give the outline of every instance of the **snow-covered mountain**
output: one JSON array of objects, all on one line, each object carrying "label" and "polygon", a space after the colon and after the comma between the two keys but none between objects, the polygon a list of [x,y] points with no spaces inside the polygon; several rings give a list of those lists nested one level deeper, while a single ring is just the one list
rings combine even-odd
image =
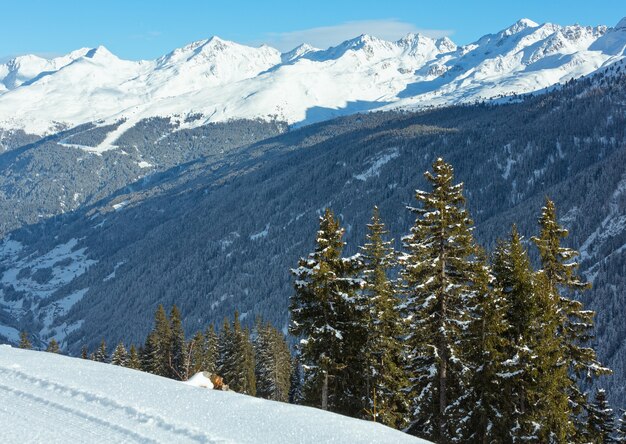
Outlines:
[{"label": "snow-covered mountain", "polygon": [[43,442],[54,443],[72,442],[181,443],[191,442],[221,443],[427,443],[425,441],[373,422],[364,421],[312,408],[265,400],[235,393],[210,390],[126,368],[48,353],[15,349],[0,344],[0,427],[3,443]]},{"label": "snow-covered mountain", "polygon": [[541,90],[554,84],[591,73],[624,57],[626,48],[626,18],[613,28],[538,24],[526,18],[506,29],[483,37],[471,44],[458,47],[448,38],[435,40],[419,34],[411,34],[393,43],[364,34],[323,51],[304,44],[284,54],[266,45],[256,48],[214,38],[195,42],[152,61],[123,61],[103,47],[77,50],[65,56],[49,60],[34,56],[22,56],[0,66],[0,129],[18,129],[40,135],[88,122],[112,123],[124,119],[124,123],[100,145],[100,150],[112,147],[117,137],[141,119],[154,116],[175,116],[187,126],[239,118],[279,119],[292,124],[304,124],[365,110],[402,107],[417,108],[467,102]]}]

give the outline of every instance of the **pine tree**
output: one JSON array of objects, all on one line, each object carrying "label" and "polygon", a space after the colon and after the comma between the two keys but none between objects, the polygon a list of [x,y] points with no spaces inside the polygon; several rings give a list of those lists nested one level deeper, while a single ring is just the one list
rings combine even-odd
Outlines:
[{"label": "pine tree", "polygon": [[366,328],[366,341],[362,354],[364,358],[364,374],[360,375],[365,384],[364,399],[364,411],[367,417],[392,427],[401,428],[405,426],[408,409],[408,402],[403,390],[409,385],[404,368],[402,338],[406,335],[404,323],[399,310],[400,303],[393,284],[389,277],[389,271],[395,263],[395,253],[391,242],[383,239],[388,233],[380,219],[378,207],[374,207],[373,215],[368,228],[367,241],[361,249],[363,268],[362,272],[365,285],[363,291]]},{"label": "pine tree", "polygon": [[102,339],[101,343],[95,354],[95,358],[94,360],[98,362],[104,362],[102,363],[108,362],[109,357],[108,356],[106,343],[104,339]]},{"label": "pine tree", "polygon": [[170,322],[163,306],[160,304],[157,308],[155,315],[155,324],[153,332],[154,335],[152,339],[154,341],[152,353],[154,353],[158,357],[157,364],[154,369],[154,374],[167,377],[171,377],[172,373],[170,365],[172,352],[171,348],[172,344],[172,335]]},{"label": "pine tree", "polygon": [[162,358],[160,352],[160,341],[157,333],[154,329],[147,337],[141,357],[141,369],[146,372],[157,375],[162,375],[163,370],[162,367]]},{"label": "pine tree", "polygon": [[406,294],[405,309],[410,320],[408,341],[409,351],[408,371],[411,376],[412,409],[410,432],[434,441],[448,441],[453,439],[454,422],[450,416],[449,406],[466,390],[470,366],[464,355],[465,343],[469,333],[471,298],[473,293],[472,282],[476,282],[476,273],[480,266],[475,259],[478,249],[472,235],[472,221],[465,207],[462,184],[453,184],[453,167],[438,158],[433,165],[433,173],[426,172],[425,176],[432,186],[432,192],[416,191],[416,199],[422,204],[422,208],[412,210],[418,214],[410,235],[404,238],[406,253],[402,258],[401,276],[404,282]]},{"label": "pine tree", "polygon": [[614,428],[614,418],[613,411],[610,407],[607,400],[605,391],[602,389],[596,389],[595,398],[589,407],[587,417],[587,431],[592,443],[605,444],[616,442],[613,438]]},{"label": "pine tree", "polygon": [[254,354],[254,349],[250,337],[250,332],[248,328],[242,329],[239,320],[238,313],[235,313],[235,318],[233,323],[234,341],[235,346],[234,349],[235,359],[238,364],[235,381],[237,381],[238,392],[254,396],[256,395],[255,359]]},{"label": "pine tree", "polygon": [[320,228],[317,234],[315,251],[306,258],[299,261],[299,267],[291,271],[295,277],[295,291],[290,302],[291,323],[289,333],[301,339],[298,345],[304,375],[303,396],[306,404],[346,414],[359,415],[362,402],[359,391],[353,386],[361,383],[351,376],[358,372],[359,350],[365,336],[363,330],[364,326],[357,312],[356,293],[363,283],[356,276],[359,262],[354,258],[341,258],[344,243],[342,239],[344,231],[328,208],[320,219]]},{"label": "pine tree", "polygon": [[255,370],[256,378],[257,396],[262,398],[285,402],[288,402],[289,396],[291,373],[291,357],[289,348],[283,334],[277,330],[269,323],[265,324],[258,320],[256,326],[256,336],[254,341],[255,357]]},{"label": "pine tree", "polygon": [[202,369],[207,372],[212,374],[216,373],[217,369],[217,362],[219,353],[218,346],[218,338],[215,329],[212,323],[207,329],[204,334],[203,358]]},{"label": "pine tree", "polygon": [[168,363],[169,371],[169,376],[174,379],[183,380],[188,379],[188,368],[187,349],[183,327],[180,313],[176,305],[173,305],[170,316],[170,334],[169,355]]},{"label": "pine tree", "polygon": [[24,349],[32,349],[32,344],[30,340],[27,332],[24,331],[20,333],[20,337],[19,348]]},{"label": "pine tree", "polygon": [[301,404],[303,399],[302,390],[302,369],[297,355],[292,361],[292,366],[290,379],[289,398],[289,403],[294,404]]},{"label": "pine tree", "polygon": [[234,339],[228,319],[224,319],[222,328],[219,334],[218,351],[219,353],[217,365],[217,373],[223,378],[224,382],[230,386],[236,366],[236,362],[234,362]]},{"label": "pine tree", "polygon": [[47,348],[46,347],[46,352],[57,353],[61,352],[60,351],[59,345],[55,338],[52,338],[49,342]]},{"label": "pine tree", "polygon": [[551,200],[546,199],[546,204],[543,208],[539,223],[541,229],[540,236],[531,238],[539,250],[542,268],[540,272],[544,275],[557,304],[560,317],[558,333],[565,351],[564,359],[570,374],[569,398],[573,406],[572,415],[580,415],[583,409],[589,408],[586,399],[580,389],[580,384],[584,379],[610,373],[609,369],[602,366],[597,359],[595,350],[587,345],[593,337],[593,324],[594,311],[585,310],[581,302],[569,298],[570,294],[590,288],[590,284],[582,281],[576,272],[578,265],[574,259],[579,255],[575,250],[561,246],[561,240],[568,236],[568,231],[558,223],[555,205]]},{"label": "pine tree", "polygon": [[127,363],[126,367],[137,370],[141,370],[142,366],[140,355],[136,348],[134,344],[132,344],[129,350]]},{"label": "pine tree", "polygon": [[561,364],[561,350],[556,335],[558,317],[554,301],[551,297],[543,277],[534,274],[527,251],[522,244],[522,239],[514,225],[509,240],[498,244],[494,257],[493,271],[496,279],[496,286],[505,298],[505,319],[508,326],[505,337],[509,342],[509,359],[504,362],[503,400],[506,409],[502,417],[500,430],[511,434],[501,439],[513,441],[563,442],[573,431],[569,415],[570,410],[565,390],[567,386],[566,370]]},{"label": "pine tree", "polygon": [[468,353],[472,373],[470,387],[452,407],[454,417],[459,418],[454,435],[462,442],[492,443],[510,441],[510,431],[512,427],[510,399],[502,394],[509,391],[509,379],[516,376],[517,368],[511,368],[510,343],[506,335],[509,325],[506,319],[507,311],[507,302],[502,293],[494,284],[494,279],[484,257],[482,267],[477,274],[476,286],[475,304],[471,309],[472,318],[470,325],[471,338]]},{"label": "pine tree", "polygon": [[114,365],[122,366],[126,367],[128,360],[128,353],[123,343],[121,341],[116,347],[111,357],[110,363]]},{"label": "pine tree", "polygon": [[86,345],[83,345],[81,348],[81,358],[84,359],[88,359],[89,357],[89,353]]}]

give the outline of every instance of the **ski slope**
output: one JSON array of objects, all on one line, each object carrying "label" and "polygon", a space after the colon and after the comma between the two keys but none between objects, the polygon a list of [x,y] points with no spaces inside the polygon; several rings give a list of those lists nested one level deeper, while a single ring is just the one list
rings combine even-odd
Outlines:
[{"label": "ski slope", "polygon": [[358,420],[310,408],[269,401],[234,393],[209,390],[129,369],[49,353],[16,349],[0,344],[0,434],[2,443],[109,442],[148,442],[181,443],[185,442],[228,443],[424,443],[424,441],[372,422]]}]

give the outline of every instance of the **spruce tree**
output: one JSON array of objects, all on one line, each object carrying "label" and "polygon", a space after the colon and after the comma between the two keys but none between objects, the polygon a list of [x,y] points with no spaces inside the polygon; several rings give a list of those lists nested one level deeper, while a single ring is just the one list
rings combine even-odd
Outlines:
[{"label": "spruce tree", "polygon": [[123,343],[119,342],[114,351],[111,357],[110,363],[114,365],[122,366],[126,367],[128,360],[128,353]]},{"label": "spruce tree", "polygon": [[302,390],[302,369],[297,355],[292,361],[292,366],[290,379],[289,398],[289,403],[294,404],[301,404],[303,399]]},{"label": "spruce tree", "polygon": [[234,379],[234,374],[236,366],[236,363],[234,359],[234,340],[229,321],[225,319],[221,330],[219,334],[218,352],[219,352],[217,368],[218,375],[221,376],[226,384],[231,385],[231,380]]},{"label": "spruce tree", "polygon": [[615,430],[614,425],[614,417],[612,409],[608,403],[604,389],[597,389],[595,393],[595,399],[590,405],[587,415],[587,430],[589,439],[594,443],[599,444],[606,444],[616,442],[613,438],[613,434]]},{"label": "spruce tree", "polygon": [[172,373],[170,363],[171,365],[171,359],[172,335],[170,322],[163,306],[160,304],[157,308],[155,315],[154,337],[152,339],[156,342],[152,345],[156,346],[152,352],[156,354],[158,358],[158,363],[155,368],[154,374],[167,377],[171,377]]},{"label": "spruce tree", "polygon": [[269,323],[265,324],[258,320],[256,326],[256,334],[254,342],[255,356],[255,367],[257,396],[262,398],[285,402],[289,401],[289,395],[291,375],[291,358],[289,348],[283,334],[276,329]]},{"label": "spruce tree", "polygon": [[180,313],[176,305],[173,305],[170,316],[170,337],[168,366],[169,368],[169,376],[174,379],[183,380],[188,379],[188,370],[187,347]]},{"label": "spruce tree", "polygon": [[237,312],[233,324],[235,344],[235,351],[236,361],[238,362],[237,379],[239,386],[239,392],[245,394],[256,396],[255,356],[254,355],[254,349],[251,341],[249,328],[241,329]]},{"label": "spruce tree", "polygon": [[202,370],[212,374],[217,372],[217,362],[219,353],[218,346],[218,336],[212,323],[207,329],[204,334],[203,359]]},{"label": "spruce tree", "polygon": [[154,329],[147,337],[141,356],[141,369],[146,372],[157,375],[163,376],[162,358],[160,352],[160,341],[157,333]]},{"label": "spruce tree", "polygon": [[570,408],[565,392],[568,384],[566,370],[562,365],[561,350],[556,336],[558,320],[556,306],[543,277],[534,273],[517,228],[513,226],[509,240],[498,244],[494,257],[493,271],[496,279],[496,290],[502,292],[506,309],[505,318],[508,328],[505,336],[509,343],[508,360],[504,361],[502,389],[504,394],[503,405],[506,409],[500,420],[502,432],[510,431],[510,435],[501,439],[505,440],[518,441],[562,442],[574,432],[569,417]]},{"label": "spruce tree", "polygon": [[52,338],[49,342],[47,347],[45,352],[58,353],[60,352],[60,348],[58,343],[55,338]]},{"label": "spruce tree", "polygon": [[558,331],[565,353],[564,359],[570,374],[569,398],[573,407],[572,414],[576,416],[581,414],[583,410],[588,408],[586,398],[579,388],[584,379],[610,373],[609,369],[602,366],[597,359],[595,350],[587,345],[593,337],[594,324],[593,320],[595,313],[584,308],[581,302],[570,298],[574,293],[590,288],[590,284],[582,281],[576,272],[578,265],[574,260],[578,255],[577,251],[561,246],[561,240],[568,236],[568,231],[558,223],[555,205],[551,200],[547,199],[539,219],[540,231],[539,236],[531,238],[538,248],[540,255],[542,268],[539,273],[544,274],[548,285],[557,303],[557,309],[560,316]]},{"label": "spruce tree", "polygon": [[30,340],[27,332],[23,331],[20,333],[20,337],[19,348],[24,349],[32,349],[32,344]]},{"label": "spruce tree", "polygon": [[94,360],[98,362],[104,362],[102,363],[108,362],[109,356],[108,356],[106,343],[104,339],[103,338],[100,345],[98,348],[95,353],[95,357]]},{"label": "spruce tree", "polygon": [[320,227],[317,233],[315,250],[306,258],[300,259],[298,268],[291,271],[295,277],[295,290],[290,302],[291,323],[289,332],[300,339],[298,346],[304,375],[303,392],[304,402],[309,405],[346,414],[359,415],[362,403],[361,394],[354,386],[360,386],[361,382],[352,376],[360,371],[358,364],[364,336],[362,320],[357,312],[356,293],[363,283],[356,276],[359,262],[354,258],[342,258],[344,230],[328,208],[320,219]]},{"label": "spruce tree", "polygon": [[141,370],[142,366],[140,355],[136,348],[134,344],[132,344],[129,350],[127,363],[126,367],[137,370]]},{"label": "spruce tree", "polygon": [[416,197],[422,208],[413,209],[417,217],[409,235],[404,238],[406,253],[403,257],[401,274],[405,287],[406,295],[405,308],[410,321],[407,341],[409,349],[408,371],[411,377],[412,408],[410,432],[428,439],[444,442],[454,439],[455,421],[450,416],[449,407],[467,388],[470,365],[463,354],[469,334],[471,298],[474,293],[473,287],[480,264],[475,259],[478,249],[472,235],[472,221],[465,207],[462,184],[454,184],[453,168],[440,158],[433,163],[433,173],[426,171],[425,176],[432,186],[432,192],[416,191]]},{"label": "spruce tree", "polygon": [[365,297],[363,301],[366,327],[366,342],[362,352],[364,359],[364,374],[359,375],[365,383],[364,398],[364,409],[365,417],[392,427],[401,428],[405,426],[408,410],[408,403],[404,391],[408,385],[404,367],[402,339],[405,335],[405,326],[399,310],[400,303],[394,285],[389,277],[390,269],[395,265],[395,253],[391,242],[384,239],[388,232],[380,219],[378,207],[374,207],[372,219],[368,227],[367,241],[361,249],[362,273],[365,284],[362,292]]},{"label": "spruce tree", "polygon": [[88,350],[86,345],[83,345],[81,348],[81,358],[84,359],[88,359],[89,357],[89,355]]},{"label": "spruce tree", "polygon": [[519,369],[511,368],[510,343],[506,334],[510,327],[507,321],[507,302],[502,293],[494,283],[494,279],[486,260],[482,258],[482,263],[475,282],[476,292],[471,310],[472,317],[470,323],[470,340],[467,354],[471,364],[470,388],[452,405],[453,416],[457,419],[455,435],[460,442],[472,442],[485,443],[510,441],[510,431],[513,425],[509,414],[512,410],[509,397],[502,395],[509,391],[509,381]]}]

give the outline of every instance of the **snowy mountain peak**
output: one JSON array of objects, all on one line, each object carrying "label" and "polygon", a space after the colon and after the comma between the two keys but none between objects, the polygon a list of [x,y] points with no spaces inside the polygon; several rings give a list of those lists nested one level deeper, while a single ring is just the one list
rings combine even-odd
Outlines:
[{"label": "snowy mountain peak", "polygon": [[536,28],[540,26],[539,24],[527,18],[522,18],[515,23],[509,27],[503,30],[500,34],[504,36],[508,36],[516,34],[525,30],[529,28]]},{"label": "snowy mountain peak", "polygon": [[625,17],[621,19],[614,28],[614,29],[619,30],[626,30],[626,17]]},{"label": "snowy mountain peak", "polygon": [[455,51],[457,49],[457,45],[449,38],[448,37],[444,37],[436,40],[435,44],[436,46],[442,53],[451,52]]},{"label": "snowy mountain peak", "polygon": [[282,54],[281,57],[282,63],[289,63],[294,61],[310,53],[320,51],[320,49],[314,47],[308,44],[301,44],[292,50]]},{"label": "snowy mountain peak", "polygon": [[119,58],[112,53],[104,46],[100,45],[100,46],[88,50],[84,55],[84,57],[96,60],[105,60],[110,59],[119,60]]}]

